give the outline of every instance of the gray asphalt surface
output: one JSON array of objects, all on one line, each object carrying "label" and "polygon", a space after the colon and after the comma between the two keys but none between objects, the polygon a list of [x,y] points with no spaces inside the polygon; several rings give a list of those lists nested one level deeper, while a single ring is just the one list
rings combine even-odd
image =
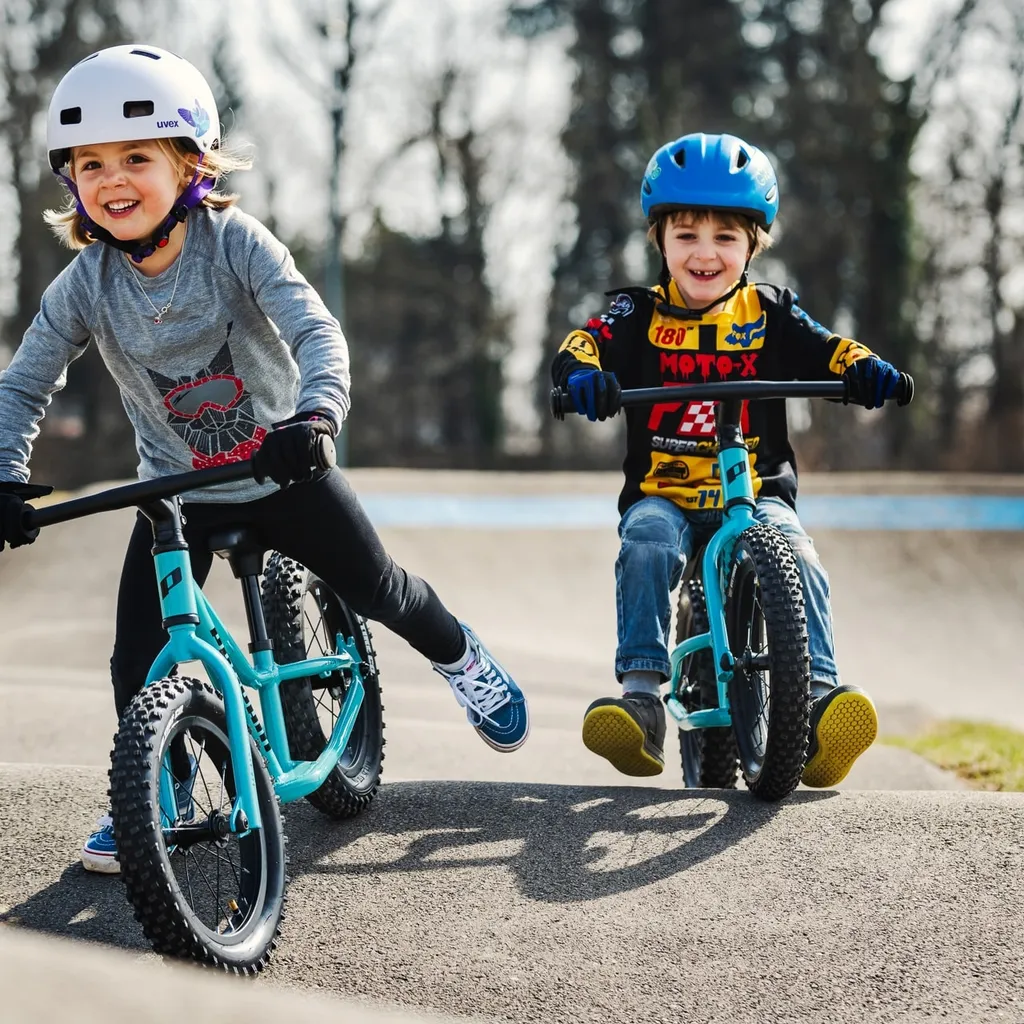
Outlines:
[{"label": "gray asphalt surface", "polygon": [[[615,536],[609,531],[390,530],[382,531],[392,555],[427,578],[515,674],[530,698],[533,727],[528,745],[515,755],[496,755],[470,731],[444,684],[418,655],[381,627],[375,631],[387,706],[387,783],[369,814],[345,826],[332,825],[302,804],[287,809],[294,875],[283,945],[261,987],[315,988],[391,1005],[516,1021],[813,1020],[1024,1019],[1020,942],[1020,831],[1024,797],[974,793],[911,754],[875,744],[836,793],[801,792],[779,807],[758,806],[745,794],[681,793],[674,742],[666,774],[639,787],[587,752],[578,739],[581,714],[592,698],[613,692]],[[105,771],[114,721],[107,670],[117,576],[132,514],[113,513],[50,529],[38,544],[0,559],[0,855],[8,868],[0,879],[0,941],[28,929],[127,947],[150,960],[117,881],[86,876],[76,864],[81,841],[105,806]],[[832,578],[838,653],[845,680],[868,688],[879,706],[883,731],[905,731],[931,718],[959,715],[1024,725],[1024,697],[1015,653],[1024,586],[1024,535],[830,533],[814,535]],[[568,485],[615,496],[615,475],[504,476],[355,471],[357,491],[565,493]],[[206,590],[230,627],[245,630],[235,582],[222,564]],[[801,488],[864,488],[865,481],[807,479]]]},{"label": "gray asphalt surface", "polygon": [[[142,956],[66,940],[57,940],[20,930],[0,928],[0,978],[3,982],[0,1018],[7,1024],[73,1021],[77,1024],[108,1024],[112,1021],[144,1021],[148,1024],[179,1024],[183,1019],[216,1021],[220,1024],[276,1024],[288,1020],[309,1024],[391,1024],[439,1024],[443,1017],[367,1006],[359,1002],[260,986],[256,987],[184,966],[145,961]],[[160,998],[159,993],[173,994],[172,998]]]}]

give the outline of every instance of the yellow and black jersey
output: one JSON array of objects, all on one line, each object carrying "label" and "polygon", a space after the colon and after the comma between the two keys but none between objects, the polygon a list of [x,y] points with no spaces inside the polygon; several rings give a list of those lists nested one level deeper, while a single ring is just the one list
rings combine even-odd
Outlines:
[{"label": "yellow and black jersey", "polygon": [[[829,331],[802,311],[792,290],[765,284],[751,284],[741,289],[717,312],[692,321],[676,319],[657,310],[664,297],[663,289],[630,288],[615,296],[607,312],[569,334],[552,362],[553,383],[563,388],[570,372],[585,364],[614,372],[623,389],[704,383],[727,380],[819,380],[843,373],[852,362],[873,354],[865,346]],[[627,409],[627,449],[623,467],[626,479],[619,501],[620,513],[645,495],[661,495],[688,509],[713,509],[722,507],[713,402],[667,402]],[[796,460],[788,437],[785,399],[743,402],[742,425],[749,449],[755,496],[778,496],[794,506],[797,488]],[[685,304],[673,280],[668,300],[677,306]]]}]

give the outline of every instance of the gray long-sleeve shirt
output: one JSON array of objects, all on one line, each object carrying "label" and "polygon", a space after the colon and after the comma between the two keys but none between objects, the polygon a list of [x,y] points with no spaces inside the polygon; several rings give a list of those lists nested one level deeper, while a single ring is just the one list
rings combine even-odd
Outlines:
[{"label": "gray long-sleeve shirt", "polygon": [[[232,207],[218,212],[202,206],[190,213],[183,253],[168,269],[153,278],[141,278],[121,251],[97,242],[82,250],[45,291],[39,311],[7,369],[0,376],[0,480],[27,481],[32,443],[52,394],[64,386],[68,365],[94,341],[120,390],[123,403],[135,430],[141,480],[249,458],[273,424],[298,412],[321,410],[340,425],[349,411],[349,358],[344,334],[313,288],[298,271],[287,248],[257,220]],[[188,497],[203,501],[248,501],[272,492],[277,486],[248,481],[209,488]],[[181,262],[172,307],[161,324],[155,324],[153,305],[159,310],[171,297]]]}]

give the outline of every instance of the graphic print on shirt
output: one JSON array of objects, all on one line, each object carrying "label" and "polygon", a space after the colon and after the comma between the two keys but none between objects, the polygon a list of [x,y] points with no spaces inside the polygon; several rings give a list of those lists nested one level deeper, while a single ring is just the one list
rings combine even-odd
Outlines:
[{"label": "graphic print on shirt", "polygon": [[[658,374],[663,387],[758,378],[758,363],[767,333],[767,317],[754,290],[740,294],[723,313],[706,317],[702,322],[685,324],[654,309],[647,337],[656,352]],[[665,496],[685,507],[716,508],[721,505],[721,482],[718,476],[715,402],[709,400],[677,401],[653,404],[647,418],[651,449],[649,468],[640,488],[644,493]],[[748,404],[741,403],[741,429],[747,435],[750,428]],[[760,438],[747,436],[751,467]],[[761,482],[754,476],[755,493]]]},{"label": "graphic print on shirt", "polygon": [[716,432],[715,411],[715,403],[711,401],[695,401],[688,404],[676,433],[681,436],[694,437],[713,438]]},{"label": "graphic print on shirt", "polygon": [[567,351],[579,362],[599,368],[601,366],[599,346],[611,340],[613,327],[615,322],[631,315],[636,307],[633,300],[628,294],[619,294],[611,304],[607,312],[601,316],[592,318],[587,322],[585,330],[572,331],[560,347],[559,351]]},{"label": "graphic print on shirt", "polygon": [[[146,370],[161,394],[168,413],[168,423],[191,450],[193,468],[200,469],[248,460],[259,448],[268,432],[255,419],[251,396],[245,389],[243,380],[235,374],[229,345],[226,340],[223,346],[208,366],[194,374],[172,379],[152,370]],[[228,324],[227,335],[231,333],[233,322]]]},{"label": "graphic print on shirt", "polygon": [[726,335],[724,340],[726,345],[738,345],[745,349],[750,347],[756,343],[762,344],[766,333],[767,325],[767,314],[762,312],[760,317],[754,322],[739,324],[733,323],[730,332]]}]

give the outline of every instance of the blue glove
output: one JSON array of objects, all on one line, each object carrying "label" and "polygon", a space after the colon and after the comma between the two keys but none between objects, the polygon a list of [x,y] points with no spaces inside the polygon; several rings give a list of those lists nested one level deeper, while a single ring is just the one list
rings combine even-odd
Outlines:
[{"label": "blue glove", "polygon": [[620,410],[621,396],[621,388],[614,373],[593,367],[589,367],[573,370],[568,376],[566,386],[572,399],[576,412],[587,417],[589,421],[603,420],[616,414]]},{"label": "blue glove", "polygon": [[896,397],[902,374],[894,366],[874,355],[857,360],[842,374],[849,385],[849,400],[870,409],[881,408],[886,400]]}]

